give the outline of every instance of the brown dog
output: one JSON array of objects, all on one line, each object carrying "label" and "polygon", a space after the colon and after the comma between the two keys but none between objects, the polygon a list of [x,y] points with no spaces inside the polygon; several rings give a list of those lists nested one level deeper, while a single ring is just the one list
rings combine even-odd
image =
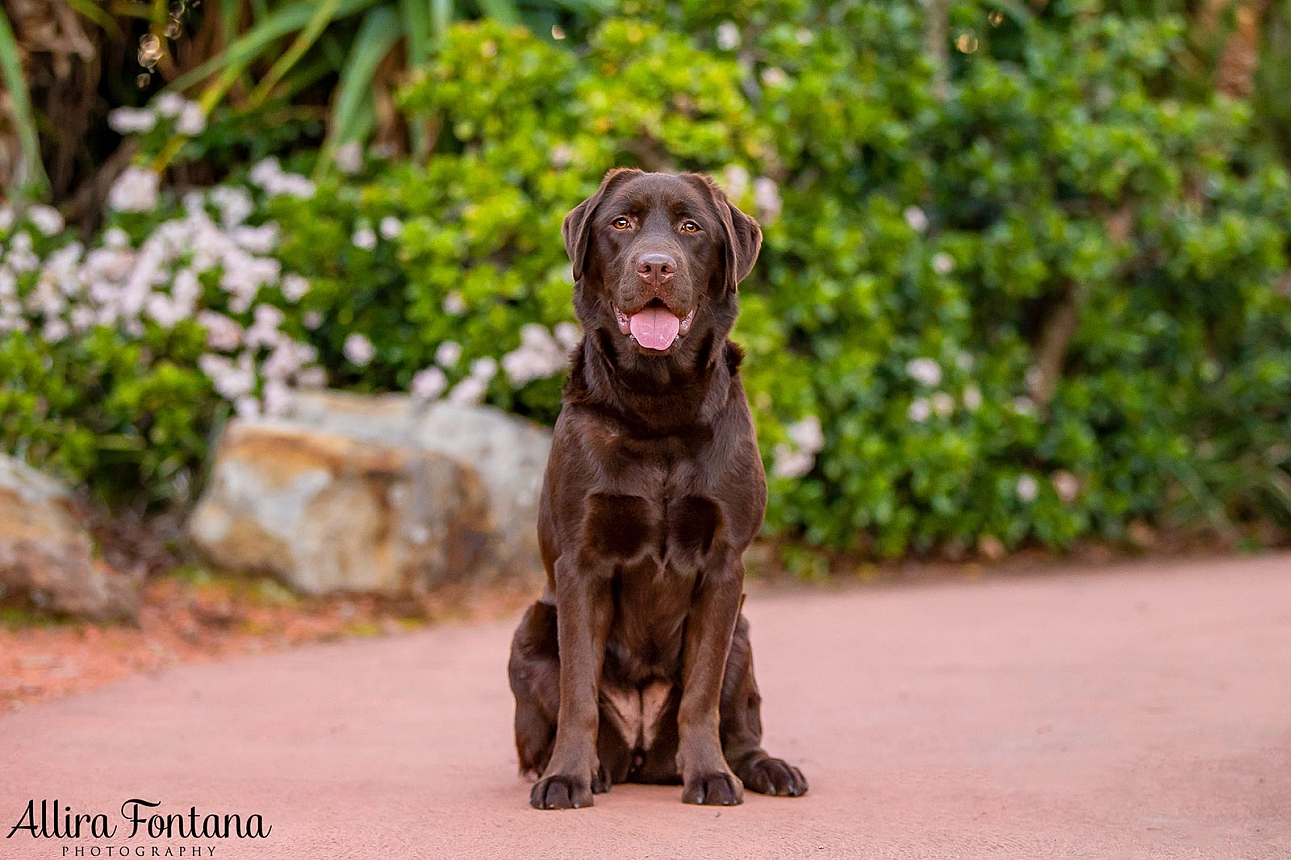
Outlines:
[{"label": "brown dog", "polygon": [[541,777],[531,791],[531,805],[543,809],[587,807],[614,782],[682,783],[685,803],[740,804],[743,787],[769,794],[800,796],[809,788],[800,771],[761,749],[760,698],[754,678],[747,622],[742,615],[743,553],[762,526],[767,490],[751,415],[738,373],[742,352],[727,338],[737,317],[737,285],[751,270],[761,245],[761,229],[702,174],[670,175],[611,170],[596,193],[566,216],[562,230],[576,280],[575,307],[586,336],[575,354],[540,498],[539,537],[548,579],[544,596],[527,611],[514,637],[508,672],[516,701],[516,739],[521,771]]}]

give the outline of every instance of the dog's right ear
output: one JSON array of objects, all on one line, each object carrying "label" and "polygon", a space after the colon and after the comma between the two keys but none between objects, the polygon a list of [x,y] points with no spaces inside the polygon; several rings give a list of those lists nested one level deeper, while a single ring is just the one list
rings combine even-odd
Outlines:
[{"label": "dog's right ear", "polygon": [[633,175],[638,175],[643,172],[634,168],[614,168],[606,174],[599,188],[591,197],[579,204],[567,214],[562,224],[562,233],[567,253],[572,263],[574,281],[578,282],[583,276],[593,221],[593,217],[600,202],[611,188]]}]

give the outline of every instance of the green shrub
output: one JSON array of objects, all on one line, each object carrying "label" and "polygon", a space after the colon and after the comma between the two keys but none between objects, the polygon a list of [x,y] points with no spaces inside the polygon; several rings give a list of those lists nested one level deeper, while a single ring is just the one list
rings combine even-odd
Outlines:
[{"label": "green shrub", "polygon": [[[977,546],[982,540],[1066,546],[1081,535],[1120,539],[1133,521],[1210,527],[1235,537],[1256,521],[1291,524],[1291,305],[1285,289],[1291,180],[1255,136],[1250,106],[1176,84],[1169,75],[1182,44],[1180,19],[1119,17],[1086,2],[1052,2],[1043,16],[955,2],[944,92],[925,46],[922,5],[890,4],[654,4],[600,25],[577,54],[494,24],[458,26],[405,90],[400,107],[416,125],[439,130],[433,154],[424,166],[369,155],[306,193],[272,193],[275,173],[264,162],[227,188],[251,182],[249,225],[277,224],[264,255],[283,269],[235,308],[218,266],[203,272],[201,306],[251,327],[258,306],[278,308],[280,336],[308,353],[299,373],[356,391],[403,390],[487,401],[549,423],[559,407],[561,341],[571,338],[569,266],[559,236],[560,219],[615,165],[710,172],[765,228],[763,257],[744,286],[737,338],[748,350],[745,377],[771,482],[767,533],[880,556]],[[201,463],[203,435],[223,409],[200,338],[185,324],[132,334],[117,326],[102,355],[81,356],[82,346],[11,336],[3,396],[21,400],[49,362],[91,367],[105,396],[90,403],[51,388],[6,420],[4,443],[105,482],[110,462],[131,462],[146,486]],[[275,407],[264,370],[275,347],[265,346],[245,361],[256,379],[251,391],[227,398],[245,410]],[[117,213],[136,248],[167,214]],[[221,122],[214,117],[202,152],[218,158]],[[288,166],[308,174],[313,153],[294,152]],[[303,296],[282,288],[289,275],[308,281]],[[110,456],[103,438],[133,439]]]}]

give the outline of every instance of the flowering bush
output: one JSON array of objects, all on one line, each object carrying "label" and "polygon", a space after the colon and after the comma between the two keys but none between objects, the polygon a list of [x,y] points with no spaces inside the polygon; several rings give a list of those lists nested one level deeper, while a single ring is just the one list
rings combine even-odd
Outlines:
[{"label": "flowering bush", "polygon": [[[176,198],[138,167],[111,189],[112,223],[87,250],[67,240],[55,212],[33,209],[0,221],[0,391],[4,445],[105,486],[144,487],[161,498],[184,494],[223,413],[280,410],[292,387],[322,385],[490,403],[547,422],[557,414],[566,350],[578,339],[559,221],[615,165],[708,171],[765,228],[764,256],[743,288],[739,339],[770,482],[769,533],[887,556],[939,548],[993,552],[1031,540],[1062,547],[1081,535],[1120,538],[1134,521],[1203,523],[1235,536],[1255,520],[1291,524],[1291,303],[1284,292],[1291,180],[1253,141],[1248,106],[1172,85],[1167,72],[1180,43],[1179,21],[1088,14],[1087,3],[1055,2],[1044,17],[952,3],[955,52],[940,84],[915,4],[675,4],[599,26],[581,55],[493,25],[457,27],[405,90],[400,109],[439,138],[425,166],[350,146],[335,155],[341,173],[311,182],[311,151],[261,159],[220,186]],[[166,140],[158,124],[196,119],[176,101],[116,119],[138,133],[145,154]],[[215,114],[192,146],[218,160],[227,123]]]}]

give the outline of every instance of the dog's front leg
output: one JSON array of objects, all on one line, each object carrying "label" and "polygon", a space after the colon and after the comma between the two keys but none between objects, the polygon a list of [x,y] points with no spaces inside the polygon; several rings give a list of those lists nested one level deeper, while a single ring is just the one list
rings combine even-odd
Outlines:
[{"label": "dog's front leg", "polygon": [[581,565],[563,555],[555,564],[557,618],[560,670],[560,703],[552,755],[544,774],[531,790],[531,806],[541,809],[579,808],[593,805],[593,794],[608,790],[608,780],[601,774],[596,751],[599,710],[598,690],[613,607],[610,587],[611,571],[596,565]]},{"label": "dog's front leg", "polygon": [[696,598],[687,616],[683,654],[683,688],[678,717],[679,744],[676,761],[683,780],[683,802],[702,804],[732,805],[742,803],[743,785],[727,764],[721,748],[719,730],[719,707],[724,670],[740,606],[744,572],[742,560],[736,552],[728,550],[705,570]]}]

